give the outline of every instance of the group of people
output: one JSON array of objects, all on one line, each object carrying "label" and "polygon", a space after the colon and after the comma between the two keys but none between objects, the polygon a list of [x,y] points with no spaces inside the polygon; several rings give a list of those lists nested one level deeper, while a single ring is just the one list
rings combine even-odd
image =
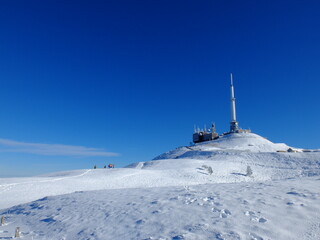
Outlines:
[{"label": "group of people", "polygon": [[[109,165],[108,163],[108,168],[114,168],[115,166],[115,165],[110,163]],[[94,165],[94,169],[97,169],[97,167],[98,166]],[[103,168],[107,168],[107,167],[105,164]]]}]

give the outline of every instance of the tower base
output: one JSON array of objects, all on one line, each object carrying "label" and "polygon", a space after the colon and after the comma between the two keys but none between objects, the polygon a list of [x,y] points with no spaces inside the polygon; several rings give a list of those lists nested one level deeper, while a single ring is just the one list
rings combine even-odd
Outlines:
[{"label": "tower base", "polygon": [[234,121],[230,122],[230,131],[231,133],[235,133],[239,131],[238,122]]}]

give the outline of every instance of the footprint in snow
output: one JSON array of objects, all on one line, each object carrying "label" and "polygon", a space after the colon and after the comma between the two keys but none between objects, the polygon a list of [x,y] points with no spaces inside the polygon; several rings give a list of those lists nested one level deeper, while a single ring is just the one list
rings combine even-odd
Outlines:
[{"label": "footprint in snow", "polygon": [[218,202],[214,202],[214,205],[219,206],[221,206],[224,205]]},{"label": "footprint in snow", "polygon": [[243,199],[242,204],[247,205],[250,203],[246,200],[244,200]]},{"label": "footprint in snow", "polygon": [[214,197],[203,197],[201,200],[203,201],[199,201],[198,205],[204,206],[202,205],[209,205],[207,204],[212,205],[216,204],[214,202]]},{"label": "footprint in snow", "polygon": [[231,216],[231,211],[230,211],[227,209],[221,209],[221,210],[215,207],[213,209],[212,207],[212,212],[217,213],[219,213],[219,217],[222,218],[227,218],[230,214]]},{"label": "footprint in snow", "polygon": [[198,200],[195,198],[188,198],[185,200],[185,204],[189,205],[190,204],[191,204],[196,201]]},{"label": "footprint in snow", "polygon": [[38,210],[43,209],[44,206],[36,202],[33,203],[29,205],[30,209],[40,209]]},{"label": "footprint in snow", "polygon": [[203,201],[207,202],[208,201],[214,201],[214,198],[212,197],[205,197],[204,196]]},{"label": "footprint in snow", "polygon": [[256,201],[262,204],[266,205],[266,203],[264,199],[259,199]]},{"label": "footprint in snow", "polygon": [[173,197],[169,198],[170,201],[174,201],[179,199],[179,197]]},{"label": "footprint in snow", "polygon": [[42,219],[39,221],[47,223],[53,223],[57,221],[52,217],[49,217],[47,218]]},{"label": "footprint in snow", "polygon": [[286,193],[289,195],[292,195],[302,197],[306,197],[308,196],[302,193],[299,193],[295,191],[291,191]]},{"label": "footprint in snow", "polygon": [[238,234],[235,232],[231,231],[227,233],[216,233],[214,237],[216,238],[214,239],[223,240],[227,239],[230,240],[239,240],[241,239],[239,235],[240,234]]},{"label": "footprint in snow", "polygon": [[253,221],[260,222],[258,223],[263,223],[267,222],[267,219],[266,218],[257,216],[256,212],[252,211],[246,211],[245,214],[246,216],[250,216],[250,220]]},{"label": "footprint in snow", "polygon": [[136,223],[137,224],[139,225],[145,223],[145,221],[141,219],[139,220],[137,220]]},{"label": "footprint in snow", "polygon": [[255,214],[255,212],[251,211],[246,211],[245,214],[247,216],[254,216]]},{"label": "footprint in snow", "polygon": [[258,222],[263,223],[267,222],[267,219],[266,219],[262,217],[258,219]]},{"label": "footprint in snow", "polygon": [[231,212],[227,209],[222,209],[220,212],[220,218],[227,218],[230,214],[231,216]]},{"label": "footprint in snow", "polygon": [[263,240],[263,238],[254,233],[249,233],[250,239],[251,240]]}]

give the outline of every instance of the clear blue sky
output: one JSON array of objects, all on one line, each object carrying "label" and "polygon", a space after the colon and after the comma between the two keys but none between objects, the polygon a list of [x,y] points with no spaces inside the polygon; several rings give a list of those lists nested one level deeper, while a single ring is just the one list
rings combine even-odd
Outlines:
[{"label": "clear blue sky", "polygon": [[203,125],[215,122],[219,133],[228,131],[230,118],[229,103],[229,73],[234,73],[235,90],[239,125],[267,138],[274,142],[284,142],[295,147],[320,148],[320,130],[318,124],[320,116],[319,100],[320,58],[320,2],[315,0],[303,1],[237,1],[184,1],[37,1],[1,0],[0,8],[0,176],[24,176],[71,169],[90,168],[96,163],[100,167],[111,162],[119,167],[138,161],[147,161],[161,153],[190,143],[194,124]]}]

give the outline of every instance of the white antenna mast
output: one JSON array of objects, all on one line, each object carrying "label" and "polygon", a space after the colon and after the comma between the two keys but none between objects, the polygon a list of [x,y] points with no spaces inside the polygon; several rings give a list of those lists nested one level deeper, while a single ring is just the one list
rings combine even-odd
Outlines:
[{"label": "white antenna mast", "polygon": [[231,72],[230,75],[230,81],[231,79],[230,91],[231,99],[230,97],[231,109],[231,119],[230,128],[230,132],[237,132],[238,128],[238,122],[236,120],[236,108],[234,92],[233,80],[233,76]]}]

